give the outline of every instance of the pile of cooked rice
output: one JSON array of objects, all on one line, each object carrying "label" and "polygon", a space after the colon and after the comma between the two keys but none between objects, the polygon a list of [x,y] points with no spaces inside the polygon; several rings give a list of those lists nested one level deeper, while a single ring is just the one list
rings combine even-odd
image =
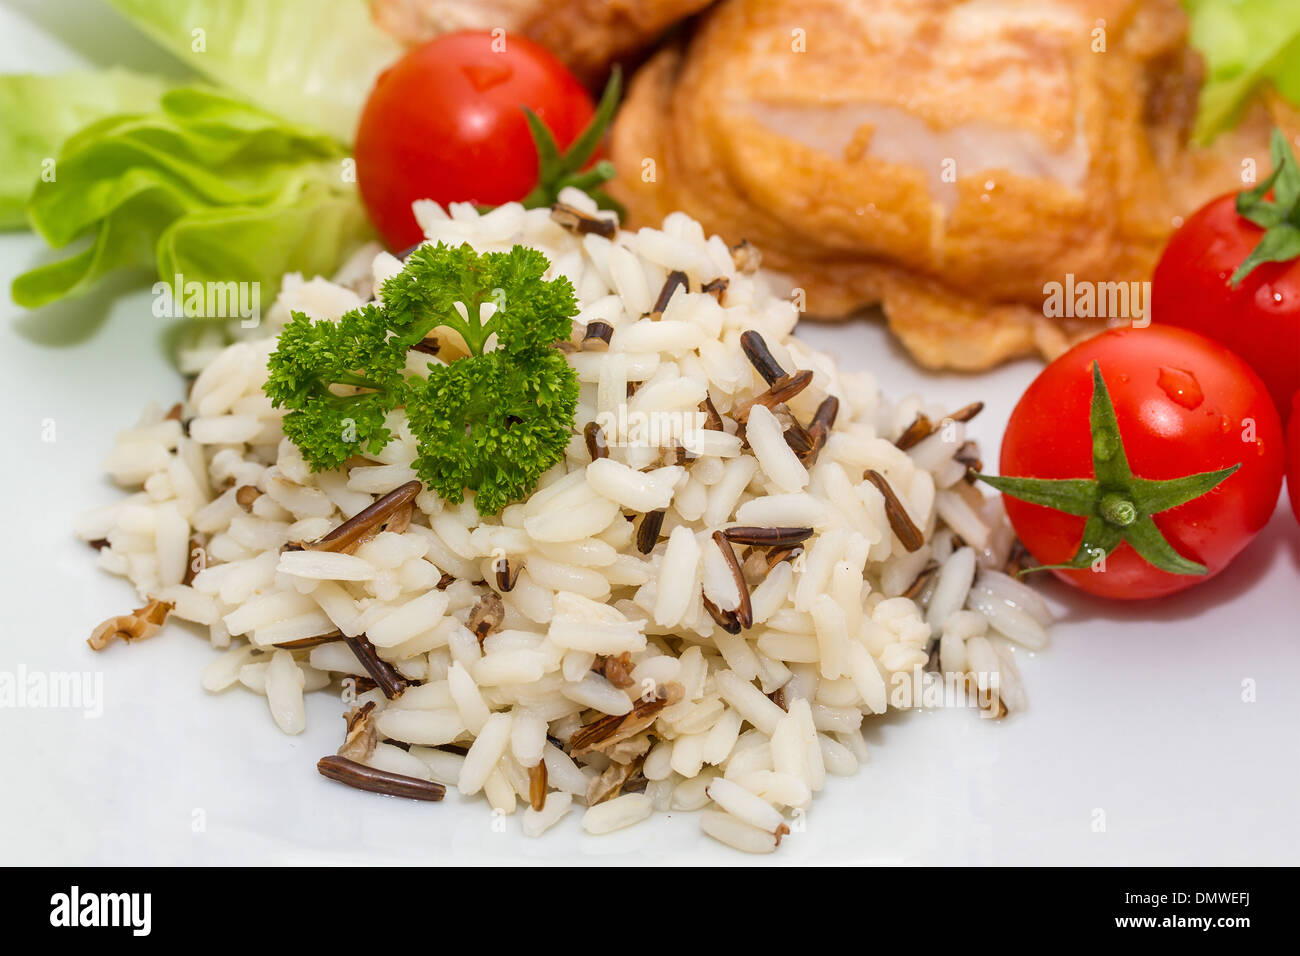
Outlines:
[{"label": "pile of cooked rice", "polygon": [[[417,448],[400,410],[389,420],[397,439],[337,471],[312,473],[262,391],[268,357],[291,309],[331,319],[360,304],[402,263],[384,252],[337,283],[291,276],[255,338],[188,355],[201,368],[185,402],[122,433],[104,468],[134,494],[83,519],[78,534],[98,547],[100,566],[133,582],[146,606],[98,627],[91,646],[152,636],[169,615],[205,627],[219,653],[202,678],[213,694],[238,685],[265,696],[274,722],[288,735],[305,729],[304,692],[341,693],[347,706],[345,742],[318,770],[358,788],[434,800],[452,786],[510,815],[523,803],[522,832],[536,837],[580,804],[584,829],[599,834],[634,824],[656,811],[700,809],[703,831],[746,852],[773,851],[829,775],[852,775],[868,757],[860,725],[891,707],[933,706],[969,691],[968,705],[994,717],[1025,707],[1012,645],[1042,647],[1049,616],[1043,600],[1009,574],[1015,543],[997,497],[984,497],[968,477],[979,457],[963,430],[979,406],[952,411],[913,399],[887,404],[869,374],[848,372],[791,336],[797,310],[771,290],[748,243],[731,248],[682,213],[669,216],[660,230],[621,231],[583,195],[570,190],[554,210],[507,205],[481,215],[468,205],[416,204],[427,238],[493,252],[520,243],[541,249],[576,288],[581,310],[565,350],[582,386],[569,450],[530,496],[488,519],[423,489],[411,467]],[[412,352],[412,371],[438,358]]]}]

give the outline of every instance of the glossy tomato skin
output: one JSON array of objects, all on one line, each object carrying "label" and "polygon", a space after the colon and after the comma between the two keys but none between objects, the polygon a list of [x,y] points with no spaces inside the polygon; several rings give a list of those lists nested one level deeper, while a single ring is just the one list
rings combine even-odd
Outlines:
[{"label": "glossy tomato skin", "polygon": [[409,208],[414,200],[467,201],[491,205],[522,199],[537,183],[537,153],[522,107],[528,106],[544,121],[563,150],[584,128],[594,113],[593,99],[555,55],[524,37],[509,35],[495,40],[489,32],[448,33],[415,48],[379,76],[363,109],[357,131],[355,151],[358,185],[371,219],[391,250],[401,250],[424,239]]},{"label": "glossy tomato skin", "polygon": [[1188,219],[1172,236],[1152,276],[1152,321],[1179,326],[1219,340],[1251,365],[1265,383],[1280,415],[1287,419],[1291,396],[1300,388],[1300,260],[1278,263],[1262,263],[1234,289],[1227,281],[1260,240],[1264,230],[1236,213],[1234,194],[1211,201]]},{"label": "glossy tomato skin", "polygon": [[1286,484],[1293,514],[1300,522],[1300,391],[1297,391],[1292,400],[1290,417],[1286,434],[1287,451]]},{"label": "glossy tomato skin", "polygon": [[[1261,381],[1246,364],[1217,342],[1181,329],[1154,325],[1143,329],[1114,329],[1081,343],[1051,363],[1028,388],[1012,413],[1001,448],[1001,475],[1046,478],[1094,478],[1089,422],[1093,360],[1098,362],[1112,400],[1131,469],[1136,476],[1151,479],[1171,479],[1241,463],[1241,468],[1206,495],[1154,516],[1154,522],[1177,552],[1208,567],[1208,575],[1178,575],[1153,567],[1123,542],[1106,558],[1104,571],[1067,569],[1052,571],[1060,578],[1091,593],[1112,598],[1137,599],[1167,595],[1202,582],[1226,566],[1267,523],[1277,503],[1283,468],[1283,437],[1279,417]],[[1085,519],[1004,496],[1006,510],[1022,543],[1041,563],[1054,564],[1071,560],[1080,545]]]}]

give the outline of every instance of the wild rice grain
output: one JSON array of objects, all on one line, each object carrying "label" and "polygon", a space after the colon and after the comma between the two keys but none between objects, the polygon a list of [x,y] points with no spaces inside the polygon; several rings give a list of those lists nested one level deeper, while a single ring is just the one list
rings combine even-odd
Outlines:
[{"label": "wild rice grain", "polygon": [[385,521],[400,509],[412,502],[423,489],[419,481],[412,480],[404,483],[385,494],[368,507],[347,520],[310,546],[311,550],[333,552],[342,551],[354,544],[365,534]]},{"label": "wild rice grain", "polygon": [[659,321],[666,310],[675,292],[680,289],[689,294],[689,280],[684,272],[675,270],[670,272],[649,314],[650,321]]},{"label": "wild rice grain", "polygon": [[605,437],[600,425],[593,421],[587,423],[583,430],[585,441],[589,456],[592,461],[609,457],[609,452]]},{"label": "wild rice grain", "polygon": [[547,795],[547,788],[546,767],[544,762],[540,762],[528,769],[529,785],[529,801],[531,809],[540,813],[544,809]]},{"label": "wild rice grain", "polygon": [[320,759],[316,766],[322,775],[357,789],[378,793],[428,801],[441,801],[445,793],[445,787],[432,782],[368,767],[338,755],[330,755]]},{"label": "wild rice grain", "polygon": [[617,222],[612,218],[587,214],[573,205],[557,201],[551,208],[550,214],[551,219],[566,229],[580,235],[596,235],[606,239],[611,239],[616,235],[618,228]]},{"label": "wild rice grain", "polygon": [[409,685],[408,681],[400,675],[390,663],[380,658],[369,640],[363,634],[353,637],[345,635],[343,639],[353,654],[389,699],[399,698]]},{"label": "wild rice grain", "polygon": [[738,622],[742,629],[749,629],[753,623],[753,614],[750,594],[741,567],[731,543],[722,531],[715,531],[712,536],[712,540],[721,554],[726,568],[730,575],[732,587],[738,596],[738,601],[733,608]]},{"label": "wild rice grain", "polygon": [[908,551],[916,551],[924,544],[924,537],[886,479],[877,471],[868,469],[864,474],[864,478],[871,482],[884,497],[886,514],[892,531]]},{"label": "wild rice grain", "polygon": [[603,351],[608,349],[614,332],[613,326],[603,321],[594,321],[587,324],[582,343],[584,349],[591,351]]},{"label": "wild rice grain", "polygon": [[740,336],[740,344],[745,355],[764,380],[769,386],[786,373],[776,361],[761,334],[753,330],[747,330]]}]

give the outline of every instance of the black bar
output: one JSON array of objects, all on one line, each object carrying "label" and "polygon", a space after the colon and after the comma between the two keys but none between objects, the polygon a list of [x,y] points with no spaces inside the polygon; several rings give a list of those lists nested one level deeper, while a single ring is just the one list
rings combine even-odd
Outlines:
[{"label": "black bar", "polygon": [[[1289,891],[1295,875],[1282,869],[1083,869],[873,868],[854,874],[823,872],[797,878],[777,857],[739,859],[727,877],[729,906],[708,905],[699,881],[648,859],[620,903],[631,922],[669,933],[678,919],[682,930],[706,928],[712,918],[730,935],[770,925],[760,913],[778,913],[785,927],[803,926],[817,934],[807,942],[839,947],[845,938],[859,941],[913,938],[917,947],[991,947],[1000,953],[1037,941],[1094,939],[1182,943],[1195,936],[1231,945],[1256,929],[1284,934],[1295,918]],[[129,943],[145,938],[167,940],[257,941],[257,951],[271,939],[329,943],[363,928],[346,924],[376,904],[389,914],[445,910],[448,931],[459,936],[491,924],[472,920],[476,910],[500,920],[503,901],[509,900],[511,926],[556,904],[554,893],[495,893],[476,875],[467,883],[430,860],[431,872],[406,874],[395,868],[299,869],[291,875],[274,869],[46,868],[11,873],[10,887],[0,898],[6,942],[14,945],[31,936],[113,939]],[[678,917],[652,903],[672,884],[697,887],[695,893],[683,894]],[[421,941],[420,926],[389,927],[414,945]],[[85,926],[115,915],[117,926]],[[531,856],[527,862],[545,864],[545,856]],[[539,888],[552,884],[538,875]],[[114,894],[106,906],[100,894]],[[483,861],[499,870],[500,861]]]}]

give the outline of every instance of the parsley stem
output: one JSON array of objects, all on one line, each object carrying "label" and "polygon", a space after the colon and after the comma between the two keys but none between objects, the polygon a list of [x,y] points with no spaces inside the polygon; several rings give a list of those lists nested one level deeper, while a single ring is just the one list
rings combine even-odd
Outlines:
[{"label": "parsley stem", "polygon": [[362,393],[351,395],[343,396],[330,393],[324,398],[333,405],[345,407],[357,404],[361,401],[370,397],[370,393]]},{"label": "parsley stem", "polygon": [[372,389],[380,392],[384,391],[383,386],[369,379],[351,372],[343,372],[337,374],[335,377],[337,384],[346,385],[355,387]]}]

